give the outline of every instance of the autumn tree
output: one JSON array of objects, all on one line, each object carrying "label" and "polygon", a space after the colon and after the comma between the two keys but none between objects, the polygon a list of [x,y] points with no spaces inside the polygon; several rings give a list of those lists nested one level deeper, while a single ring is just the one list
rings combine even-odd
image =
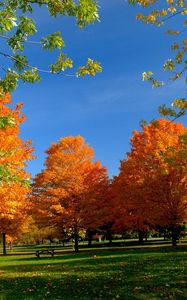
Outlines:
[{"label": "autumn tree", "polygon": [[30,141],[24,142],[22,140],[19,136],[20,128],[20,124],[24,122],[25,117],[22,115],[21,110],[22,104],[17,104],[15,109],[11,109],[9,105],[11,102],[9,93],[7,94],[0,100],[0,113],[6,120],[11,115],[13,119],[13,123],[0,129],[0,231],[5,234],[6,233],[11,235],[19,230],[20,227],[26,214],[26,208],[28,205],[26,198],[29,191],[29,181],[30,175],[25,171],[26,161],[30,160],[33,157],[31,143]]},{"label": "autumn tree", "polygon": [[64,232],[71,232],[75,242],[75,251],[78,252],[78,238],[80,230],[92,230],[103,224],[106,216],[105,209],[107,205],[106,200],[106,193],[108,186],[107,168],[101,166],[100,161],[94,161],[94,153],[92,148],[87,145],[81,136],[60,138],[60,141],[52,144],[50,148],[46,151],[47,155],[45,163],[45,169],[34,179],[32,199],[35,210],[35,214],[45,226],[45,224],[57,227]]},{"label": "autumn tree", "polygon": [[[158,26],[162,26],[165,30],[166,34],[170,35],[173,37],[175,37],[171,45],[171,51],[173,52],[170,57],[164,62],[163,67],[163,72],[170,72],[171,74],[168,82],[172,82],[181,79],[183,79],[186,84],[186,77],[185,73],[187,69],[186,55],[187,49],[187,41],[184,35],[186,29],[187,21],[186,17],[187,11],[187,5],[185,0],[167,0],[163,1],[155,0],[127,0],[133,5],[137,4],[143,8],[137,15],[136,18],[142,21],[146,24],[152,24]],[[164,115],[169,115],[174,118],[180,117],[182,115],[187,111],[187,108],[186,91],[183,96],[172,100],[172,108],[169,108],[164,105],[159,108],[160,112]],[[159,87],[165,85],[164,81],[156,80],[152,71],[142,73],[142,80],[150,81],[153,87]],[[171,26],[167,24],[174,18],[175,22],[171,22]]]},{"label": "autumn tree", "polygon": [[52,228],[49,226],[42,227],[38,226],[32,216],[28,214],[28,216],[26,220],[23,224],[21,230],[21,232],[18,237],[17,235],[17,240],[22,243],[27,244],[39,244],[43,243],[47,241],[50,241],[51,244],[55,238],[56,239],[61,240],[62,238],[56,228]]},{"label": "autumn tree", "polygon": [[186,221],[187,197],[187,179],[186,177],[187,163],[186,159],[187,145],[184,141],[185,128],[179,123],[174,124],[164,119],[160,119],[142,127],[144,131],[133,131],[134,135],[131,139],[131,150],[126,160],[121,160],[120,173],[114,180],[113,187],[116,193],[119,209],[119,218],[116,225],[126,226],[143,232],[149,228],[155,228],[159,225],[168,228],[172,230],[172,243],[176,246],[177,234],[180,225]]}]

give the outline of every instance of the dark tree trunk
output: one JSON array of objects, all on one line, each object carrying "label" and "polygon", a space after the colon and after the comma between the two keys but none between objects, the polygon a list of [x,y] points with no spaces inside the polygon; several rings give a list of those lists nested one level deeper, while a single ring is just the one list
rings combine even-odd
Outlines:
[{"label": "dark tree trunk", "polygon": [[164,229],[164,241],[166,241],[166,235],[167,237],[166,229]]},{"label": "dark tree trunk", "polygon": [[75,226],[74,229],[74,252],[77,253],[79,252],[78,242],[79,234],[78,236],[77,226]]},{"label": "dark tree trunk", "polygon": [[111,228],[108,228],[107,230],[106,237],[108,241],[109,239],[109,245],[112,245],[112,233]]},{"label": "dark tree trunk", "polygon": [[90,230],[89,229],[87,233],[88,235],[88,246],[91,247],[92,247],[92,242],[93,232]]},{"label": "dark tree trunk", "polygon": [[6,233],[2,233],[3,245],[3,255],[6,255]]},{"label": "dark tree trunk", "polygon": [[138,232],[139,243],[142,244],[144,243],[144,239],[143,241],[144,236],[144,232],[140,230]]},{"label": "dark tree trunk", "polygon": [[172,246],[175,247],[177,246],[178,232],[179,234],[178,229],[177,227],[173,227],[172,230]]},{"label": "dark tree trunk", "polygon": [[75,253],[78,253],[79,252],[78,243],[78,234],[75,234],[74,239],[74,249]]}]

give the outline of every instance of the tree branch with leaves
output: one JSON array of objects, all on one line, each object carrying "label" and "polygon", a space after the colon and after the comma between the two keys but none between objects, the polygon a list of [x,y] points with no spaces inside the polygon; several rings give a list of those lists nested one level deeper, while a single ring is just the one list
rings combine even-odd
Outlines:
[{"label": "tree branch with leaves", "polygon": [[[148,14],[141,12],[136,15],[137,19],[142,21],[146,24],[153,24],[153,25],[166,27],[171,19],[176,18],[181,21],[174,24],[175,28],[166,28],[165,33],[170,35],[175,38],[171,46],[172,56],[166,60],[163,65],[163,72],[170,72],[171,74],[168,79],[169,82],[173,82],[181,78],[187,84],[186,74],[187,66],[187,59],[186,55],[187,51],[187,39],[182,35],[187,29],[187,21],[186,17],[187,11],[187,4],[185,0],[167,0],[163,1],[157,0],[129,0],[129,3],[134,5],[139,4]],[[183,115],[187,112],[187,106],[186,91],[184,97],[178,98],[173,99],[170,107],[163,105],[159,107],[159,111],[162,115],[166,116],[170,116],[173,118],[177,118]],[[152,87],[160,87],[166,84],[166,82],[155,79],[154,75],[152,71],[142,73],[142,81],[149,81],[152,85]]]},{"label": "tree branch with leaves", "polygon": [[[67,16],[75,18],[78,27],[82,28],[99,20],[97,3],[93,0],[81,0],[77,1],[69,0],[48,0],[42,1],[16,0],[17,1],[8,0],[6,1],[0,1],[0,36],[9,48],[10,52],[5,52],[1,49],[0,53],[3,57],[10,60],[11,62],[8,68],[4,67],[4,75],[0,82],[0,95],[3,95],[3,93],[10,92],[16,89],[19,80],[26,82],[32,83],[36,81],[40,81],[40,73],[44,72],[45,73],[69,75],[67,70],[73,68],[73,61],[64,51],[65,43],[60,32],[53,32],[41,38],[40,41],[34,41],[29,38],[41,29],[35,25],[35,19],[27,16],[34,12],[36,5],[40,7],[45,6],[48,10],[51,17],[63,16]],[[44,70],[36,66],[30,65],[29,58],[24,55],[24,50],[30,43],[35,44],[39,44],[43,50],[48,51],[59,50],[59,54],[56,61]],[[85,66],[80,66],[73,76],[77,76],[94,75],[102,70],[100,63],[89,58]]]}]

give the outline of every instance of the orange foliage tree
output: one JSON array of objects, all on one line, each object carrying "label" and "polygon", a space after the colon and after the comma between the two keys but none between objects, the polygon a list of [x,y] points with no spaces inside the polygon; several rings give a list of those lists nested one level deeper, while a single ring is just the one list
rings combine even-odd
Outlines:
[{"label": "orange foliage tree", "polygon": [[107,216],[106,203],[106,198],[108,186],[108,177],[106,168],[101,166],[99,161],[94,161],[94,152],[92,148],[87,145],[81,136],[71,137],[60,138],[60,141],[52,144],[46,152],[47,156],[45,163],[46,169],[36,176],[34,180],[32,197],[35,214],[40,220],[45,225],[57,226],[62,233],[67,232],[71,232],[75,241],[75,251],[78,252],[78,238],[80,230],[93,230],[100,226],[104,221]]},{"label": "orange foliage tree", "polygon": [[21,225],[26,214],[26,207],[28,206],[26,196],[30,190],[29,185],[29,179],[30,175],[24,170],[27,161],[34,157],[32,155],[33,150],[30,141],[24,142],[22,140],[18,135],[20,131],[19,127],[24,121],[24,117],[21,112],[22,104],[17,104],[15,109],[11,109],[9,105],[11,102],[9,94],[6,94],[0,101],[0,114],[6,119],[10,121],[10,115],[11,117],[11,123],[7,124],[2,128],[0,128],[0,231],[5,234],[6,233],[11,235],[17,233]]},{"label": "orange foliage tree", "polygon": [[118,219],[115,225],[117,228],[124,227],[135,229],[141,233],[149,228],[155,228],[159,225],[172,230],[172,242],[175,246],[180,225],[186,221],[187,197],[187,144],[184,140],[185,136],[185,128],[179,123],[174,124],[165,119],[159,119],[158,121],[154,121],[143,127],[143,131],[133,131],[134,135],[131,139],[132,148],[126,160],[121,160],[120,173],[113,181],[113,188],[118,206]]}]

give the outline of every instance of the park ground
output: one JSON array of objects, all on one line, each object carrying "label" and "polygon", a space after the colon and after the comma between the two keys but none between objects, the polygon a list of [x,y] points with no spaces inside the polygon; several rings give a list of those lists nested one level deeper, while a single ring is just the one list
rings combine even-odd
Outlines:
[{"label": "park ground", "polygon": [[10,253],[6,256],[0,256],[0,299],[13,300],[34,300],[61,299],[69,300],[80,299],[84,300],[95,299],[118,300],[116,299],[131,300],[152,300],[165,299],[172,300],[176,299],[183,300],[187,299],[187,293],[185,277],[186,273],[185,265],[187,248],[185,244],[178,246],[176,250],[167,245],[161,245],[146,247],[126,247],[108,249],[95,247],[94,249],[87,250],[82,250],[77,254],[69,253],[61,251],[56,251],[55,256],[43,255],[38,259],[35,255],[34,248],[31,252]]}]

